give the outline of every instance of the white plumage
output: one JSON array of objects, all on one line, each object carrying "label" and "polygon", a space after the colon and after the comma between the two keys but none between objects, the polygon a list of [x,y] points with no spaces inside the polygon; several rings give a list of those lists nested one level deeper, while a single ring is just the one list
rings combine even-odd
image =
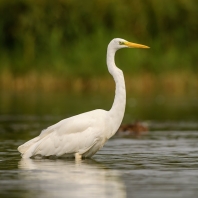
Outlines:
[{"label": "white plumage", "polygon": [[101,110],[99,109],[77,115],[63,120],[53,125],[42,131],[40,135],[18,147],[18,150],[21,154],[23,158],[27,158],[39,156],[42,157],[64,157],[87,158],[92,156],[101,148],[102,148],[106,141],[114,135],[118,129],[122,121],[124,115],[126,100],[126,95],[124,77],[122,71],[116,67],[114,60],[115,52],[119,49],[127,47],[136,48],[150,48],[146,46],[129,42],[123,39],[117,38],[111,41],[108,46],[107,53],[107,63],[108,69],[110,73],[113,77],[115,81],[116,85],[116,90],[114,102],[111,109],[109,111]]}]

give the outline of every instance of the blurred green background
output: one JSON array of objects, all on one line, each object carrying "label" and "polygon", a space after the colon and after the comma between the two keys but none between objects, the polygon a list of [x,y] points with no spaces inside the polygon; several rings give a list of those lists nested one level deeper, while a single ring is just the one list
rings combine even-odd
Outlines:
[{"label": "blurred green background", "polygon": [[174,93],[179,91],[179,93],[184,94],[198,90],[198,82],[197,78],[198,66],[198,0],[192,0],[99,0],[88,1],[66,0],[0,0],[0,80],[2,89],[22,90],[37,89],[49,90],[66,89],[82,90],[88,89],[101,90],[106,89],[114,90],[114,85],[107,71],[106,64],[106,48],[110,40],[115,37],[119,37],[131,41],[147,45],[152,48],[148,50],[141,50],[127,49],[119,51],[116,57],[116,64],[124,71],[126,79],[127,89],[143,93],[154,92],[156,89],[170,92],[169,88],[172,87]]}]

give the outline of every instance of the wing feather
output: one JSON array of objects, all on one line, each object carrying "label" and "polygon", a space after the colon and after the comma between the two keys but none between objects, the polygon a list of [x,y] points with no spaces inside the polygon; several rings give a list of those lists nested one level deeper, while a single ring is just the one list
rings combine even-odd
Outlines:
[{"label": "wing feather", "polygon": [[[31,140],[19,147],[19,150],[22,154],[24,158],[27,158],[36,155],[48,156],[52,155],[61,156],[65,154],[73,154],[77,152],[81,154],[85,153],[91,148],[96,145],[98,145],[97,148],[100,146],[99,142],[102,141],[103,135],[102,128],[99,116],[107,111],[101,110],[95,110],[90,112],[89,112],[68,118],[61,121],[56,124],[49,127],[41,132],[39,136]],[[103,117],[105,116],[100,116]]]},{"label": "wing feather", "polygon": [[41,140],[40,140],[35,149],[33,153],[33,155],[51,156],[52,155],[61,156],[65,154],[73,154],[77,152],[81,153],[82,154],[86,152],[94,145],[95,145],[100,138],[98,138],[96,134],[96,136],[90,136],[90,132],[91,134],[93,132],[91,128],[88,128],[86,131],[73,134],[68,134],[61,136],[58,135],[55,130],[53,133],[52,133],[46,136]]}]

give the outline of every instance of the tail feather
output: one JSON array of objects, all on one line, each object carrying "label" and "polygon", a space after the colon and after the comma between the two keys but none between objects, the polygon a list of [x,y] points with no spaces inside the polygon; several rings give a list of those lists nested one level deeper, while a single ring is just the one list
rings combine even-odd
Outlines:
[{"label": "tail feather", "polygon": [[48,128],[42,131],[40,135],[28,141],[22,145],[18,147],[18,151],[20,152],[22,157],[24,158],[28,158],[31,157],[34,151],[34,150],[40,142],[40,140],[41,140],[47,136],[47,135],[53,131],[51,128],[51,127]]},{"label": "tail feather", "polygon": [[38,141],[39,141],[40,137],[38,136],[30,140],[22,145],[18,147],[18,151],[23,155],[30,147]]}]

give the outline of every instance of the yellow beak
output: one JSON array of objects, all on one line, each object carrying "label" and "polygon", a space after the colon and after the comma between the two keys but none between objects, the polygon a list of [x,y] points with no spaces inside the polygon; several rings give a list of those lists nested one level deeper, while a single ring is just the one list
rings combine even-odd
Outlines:
[{"label": "yellow beak", "polygon": [[134,43],[128,42],[124,42],[124,44],[130,48],[151,48],[145,45]]}]

